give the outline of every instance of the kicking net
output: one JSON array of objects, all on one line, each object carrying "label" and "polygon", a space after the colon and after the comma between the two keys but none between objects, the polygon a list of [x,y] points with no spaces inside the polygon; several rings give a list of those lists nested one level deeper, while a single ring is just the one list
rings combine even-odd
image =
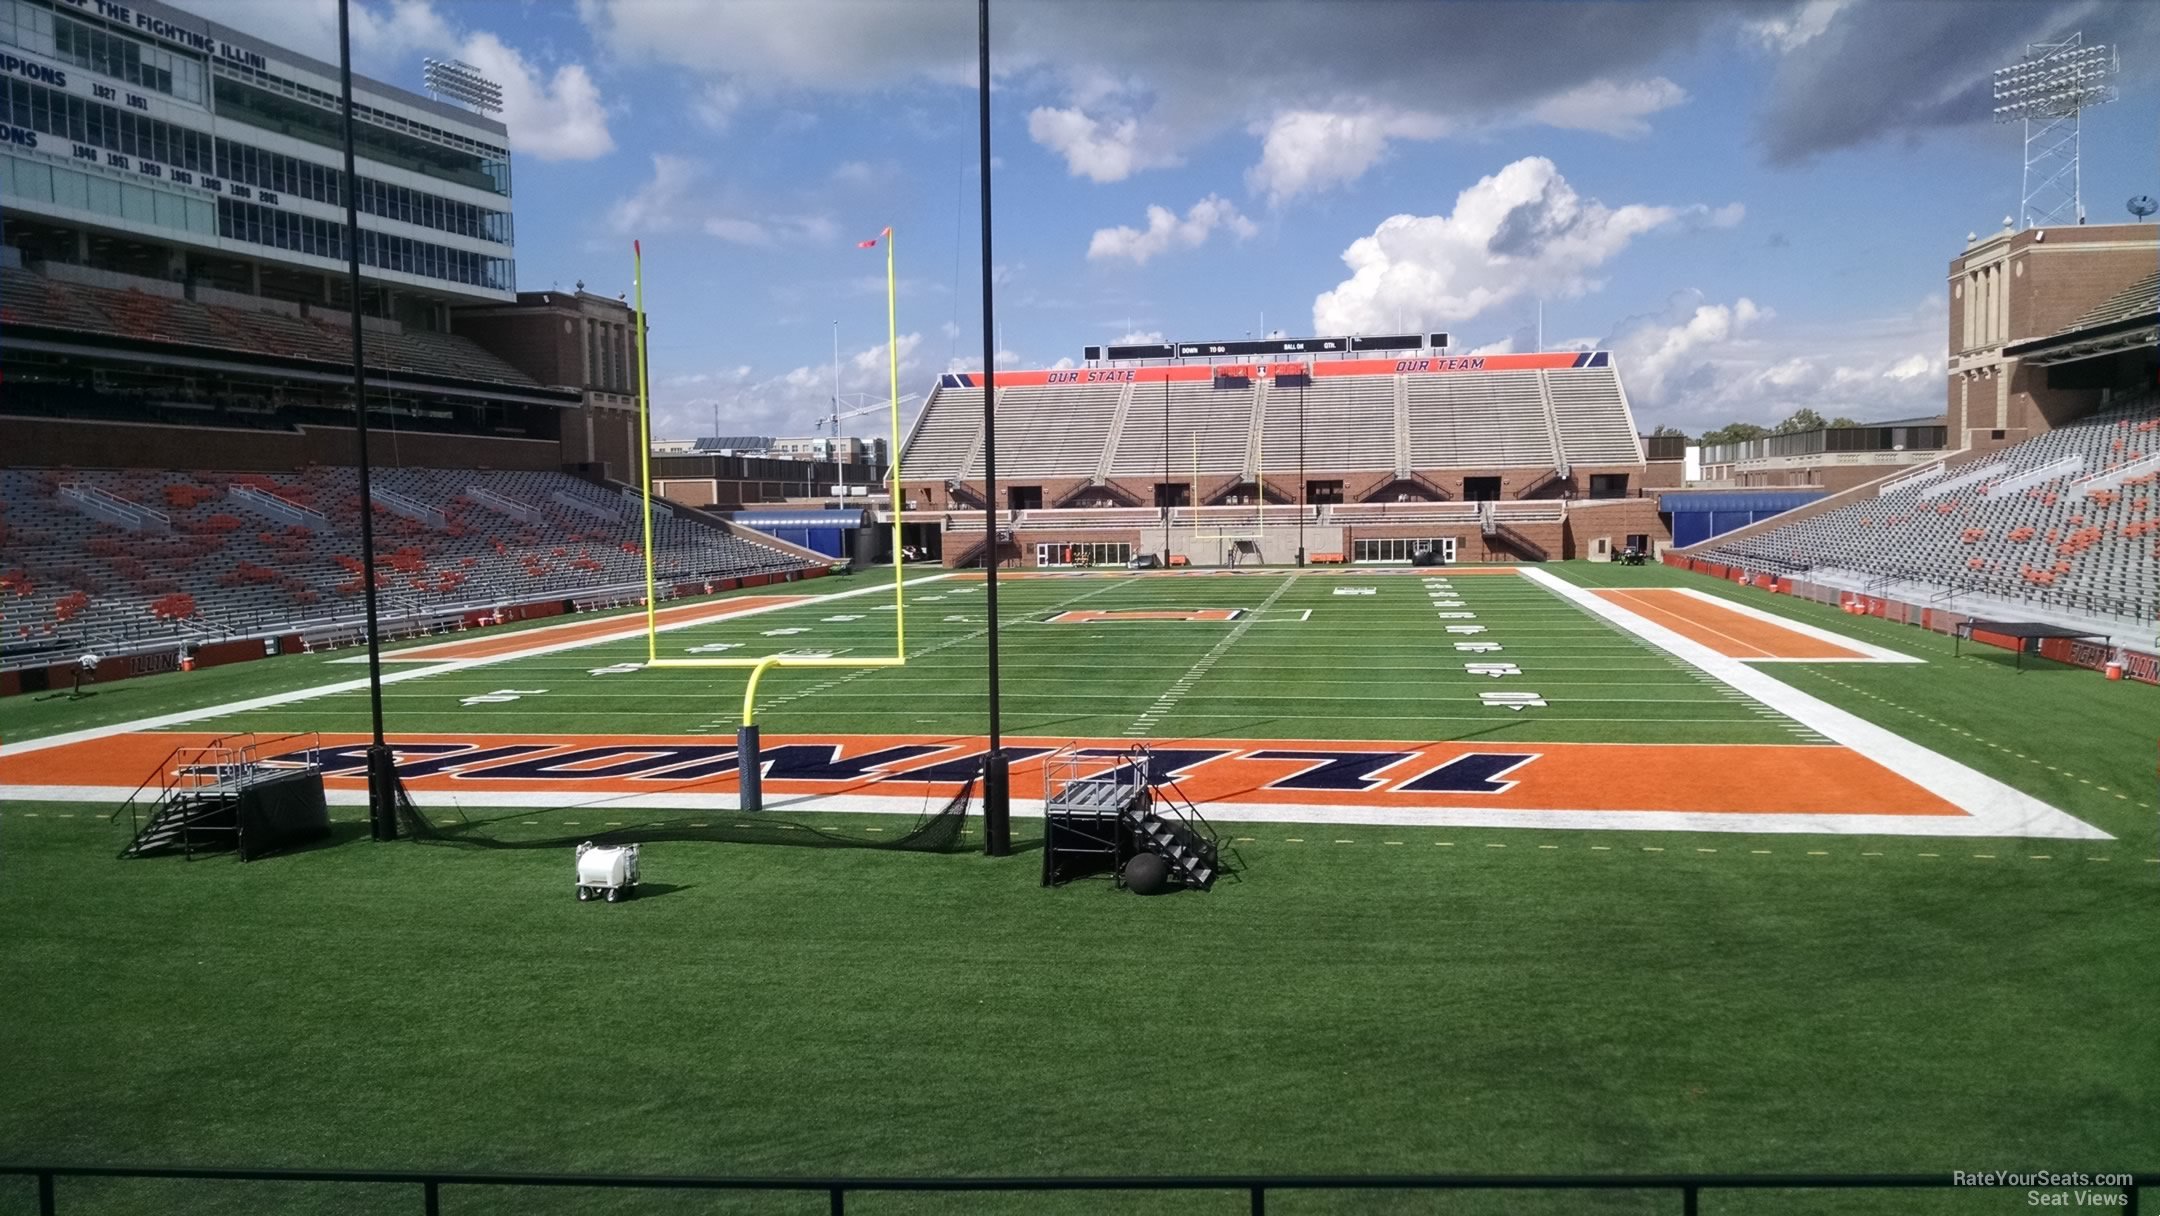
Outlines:
[{"label": "kicking net", "polygon": [[[474,815],[452,807],[431,812],[414,802],[400,780],[395,790],[402,833],[417,842],[487,849],[562,849],[588,841],[605,846],[671,841],[700,841],[938,853],[964,852],[973,847],[962,842],[979,775],[979,771],[941,806],[929,806],[903,831],[896,826],[907,821],[898,816],[878,816],[895,821],[893,830],[835,815],[788,819],[770,812],[708,811],[633,808],[602,804],[542,811],[490,809]],[[564,833],[559,815],[566,809],[581,815],[577,831]]]}]

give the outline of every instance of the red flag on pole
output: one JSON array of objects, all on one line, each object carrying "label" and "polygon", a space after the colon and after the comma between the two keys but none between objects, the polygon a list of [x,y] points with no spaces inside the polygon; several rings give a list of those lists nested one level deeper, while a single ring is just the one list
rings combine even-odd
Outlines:
[{"label": "red flag on pole", "polygon": [[[858,248],[867,249],[877,247],[880,238],[871,238],[858,242]],[[880,234],[881,238],[890,238],[891,230],[889,226],[882,230]]]}]

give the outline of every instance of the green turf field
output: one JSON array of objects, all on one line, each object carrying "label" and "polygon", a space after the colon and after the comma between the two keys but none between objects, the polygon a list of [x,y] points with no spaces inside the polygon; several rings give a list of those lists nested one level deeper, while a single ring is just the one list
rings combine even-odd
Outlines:
[{"label": "green turf field", "polygon": [[[1146,722],[1149,736],[1672,742],[1791,742],[1805,733],[1790,720],[1761,717],[1684,664],[1517,577],[1455,578],[1454,597],[1484,619],[1507,621],[1507,656],[1534,670],[1554,705],[1539,716],[1495,714],[1477,702],[1492,681],[1465,673],[1450,636],[1418,578],[1257,573],[1143,578],[1110,574],[1005,581],[1001,586],[1005,729],[1019,735],[1119,736],[1130,730],[1189,673],[1200,673],[1168,710]],[[645,659],[645,641],[636,638],[411,681],[384,692],[397,729],[702,734],[732,731],[740,717],[742,670],[596,671]],[[766,679],[762,704],[771,730],[946,733],[981,728],[985,590],[982,583],[941,580],[911,585],[908,604],[909,664],[891,670],[777,672]],[[890,595],[875,591],[853,598],[661,633],[663,656],[750,655],[814,648],[843,656],[890,653],[892,632]],[[357,731],[368,727],[367,693],[358,689],[307,703],[210,718],[204,729]],[[1229,624],[1131,620],[1094,625],[1048,623],[1064,612],[1236,608],[1248,615]],[[515,701],[465,706],[466,697],[523,690]],[[1336,597],[1344,585],[1371,586],[1371,597]]]},{"label": "green turf field", "polygon": [[[649,899],[611,908],[571,900],[566,856],[367,844],[349,807],[338,844],[266,862],[117,862],[105,805],[9,805],[0,834],[0,1157],[47,1160],[728,1173],[1875,1171],[2145,1168],[2160,1154],[2160,1041],[2152,1012],[2160,949],[2153,778],[2160,691],[1988,651],[1952,660],[1948,639],[1667,570],[1571,565],[1552,569],[1576,583],[1692,586],[1923,658],[1924,664],[1775,665],[1769,674],[2083,818],[2116,839],[2072,842],[1276,824],[1228,825],[1244,870],[1209,894],[1140,901],[1099,882],[1038,889],[1033,821],[1015,821],[1022,853],[1009,860],[703,844],[648,846]],[[1522,715],[1483,707],[1446,631],[1417,577],[1257,574],[1002,582],[1006,731],[1043,736],[1807,744],[1804,729],[1523,579],[1458,576],[1451,585],[1552,703]],[[592,672],[643,658],[637,639],[403,680],[384,690],[390,729],[684,735],[733,731],[742,671]],[[906,669],[774,673],[760,711],[768,732],[910,733],[980,728],[984,597],[980,582],[912,584]],[[0,738],[19,738],[348,679],[365,669],[298,656],[111,687],[85,702],[0,701]],[[889,589],[849,599],[661,633],[663,648],[876,650],[890,639]],[[411,1194],[77,1183],[78,1212],[411,1211]],[[1397,1198],[1278,1196],[1271,1212],[1650,1212],[1677,1206],[1639,1197]],[[824,1211],[822,1197],[735,1200],[461,1192],[446,1211]],[[2023,1193],[1721,1198],[1714,1213],[2029,1211]],[[860,1197],[850,1211],[1243,1211],[1242,1199]],[[365,695],[346,693],[207,720],[201,729],[364,730]],[[1247,609],[1237,623],[1044,624],[1062,610]],[[0,1182],[0,1214],[36,1210],[29,1187]]]}]

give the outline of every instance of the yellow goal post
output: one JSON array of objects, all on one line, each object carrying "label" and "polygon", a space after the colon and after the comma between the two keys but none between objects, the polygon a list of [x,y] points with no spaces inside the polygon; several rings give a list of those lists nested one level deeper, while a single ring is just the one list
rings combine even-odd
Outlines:
[{"label": "yellow goal post", "polygon": [[[642,292],[642,253],[640,243],[633,240],[633,288],[636,302],[637,380],[640,427],[641,492],[643,496],[644,558],[647,656],[645,669],[697,668],[746,669],[751,673],[744,692],[742,720],[744,728],[754,728],[756,691],[765,673],[774,668],[881,668],[905,666],[905,571],[901,560],[904,506],[900,477],[900,412],[898,386],[896,289],[892,231],[888,226],[881,235],[887,254],[888,338],[890,402],[890,464],[888,476],[892,539],[894,637],[891,655],[855,657],[802,655],[789,653],[734,657],[661,657],[658,652],[656,559],[653,541],[653,482],[651,470],[651,416],[646,356],[646,331]],[[746,785],[746,810],[752,797]]]}]

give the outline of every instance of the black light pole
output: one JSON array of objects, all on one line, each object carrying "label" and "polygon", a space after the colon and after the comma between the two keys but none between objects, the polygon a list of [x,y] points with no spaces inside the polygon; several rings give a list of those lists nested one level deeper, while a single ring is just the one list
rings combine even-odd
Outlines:
[{"label": "black light pole", "polygon": [[1299,386],[1298,434],[1299,505],[1297,557],[1296,563],[1300,568],[1306,564],[1306,556],[1304,538],[1308,487],[1305,464],[1305,378],[1301,378]]},{"label": "black light pole", "polygon": [[363,586],[373,740],[366,753],[371,833],[375,841],[397,838],[394,759],[384,737],[378,609],[376,583],[361,306],[360,233],[357,220],[354,113],[348,0],[338,0],[344,170],[342,186],[346,208],[346,238],[350,296],[353,387],[358,459]]},{"label": "black light pole", "polygon": [[993,298],[989,16],[989,0],[978,0],[979,102],[979,169],[981,181],[981,256],[984,369],[984,399],[986,574],[988,697],[988,750],[985,758],[983,798],[986,856],[1002,857],[1011,852],[1010,830],[1009,763],[1002,749],[1000,724],[997,580],[999,549],[996,525],[996,455],[994,397],[995,338]]},{"label": "black light pole", "polygon": [[1171,533],[1170,512],[1173,499],[1171,471],[1170,410],[1170,382],[1166,372],[1163,381],[1163,482],[1159,492],[1162,499],[1164,534],[1163,564],[1166,569],[1170,563]]}]

